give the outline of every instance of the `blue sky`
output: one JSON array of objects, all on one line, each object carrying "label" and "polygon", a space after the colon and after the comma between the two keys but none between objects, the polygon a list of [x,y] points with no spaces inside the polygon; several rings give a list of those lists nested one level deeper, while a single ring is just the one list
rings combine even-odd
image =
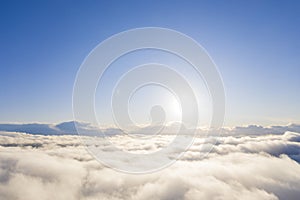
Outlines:
[{"label": "blue sky", "polygon": [[101,1],[1,1],[0,12],[0,22],[1,26],[0,39],[0,92],[0,122],[58,122],[72,119],[72,90],[77,71],[87,54],[99,43],[108,37],[119,32],[132,28],[154,26],[174,29],[192,37],[206,49],[217,65],[223,78],[227,96],[226,125],[259,124],[265,125],[274,124],[285,124],[291,122],[300,122],[299,114],[300,110],[300,55],[300,4],[296,1]]}]

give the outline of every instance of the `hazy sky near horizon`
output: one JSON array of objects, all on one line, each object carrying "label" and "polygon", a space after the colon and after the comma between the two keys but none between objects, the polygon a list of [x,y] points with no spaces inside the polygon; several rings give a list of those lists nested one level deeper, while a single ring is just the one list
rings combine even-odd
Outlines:
[{"label": "hazy sky near horizon", "polygon": [[264,125],[274,124],[299,123],[300,103],[300,38],[300,3],[296,1],[69,1],[1,1],[0,12],[0,52],[0,92],[0,122],[56,122],[72,120],[72,91],[77,71],[84,59],[93,48],[102,41],[114,34],[133,28],[154,26],[173,29],[181,32],[193,38],[206,49],[218,67],[224,82],[227,100],[225,125],[259,124]]}]

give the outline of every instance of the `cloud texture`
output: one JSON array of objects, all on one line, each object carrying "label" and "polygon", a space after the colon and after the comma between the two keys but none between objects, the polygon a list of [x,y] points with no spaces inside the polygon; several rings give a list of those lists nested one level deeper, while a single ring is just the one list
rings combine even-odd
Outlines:
[{"label": "cloud texture", "polygon": [[[12,132],[1,132],[0,141],[0,199],[44,200],[51,199],[63,200],[68,199],[131,199],[135,200],[162,199],[258,199],[299,199],[300,193],[300,134],[284,130],[284,132],[268,133],[256,133],[249,136],[234,133],[230,134],[227,133],[217,137],[211,137],[206,140],[202,138],[197,138],[192,146],[181,159],[171,166],[155,173],[139,175],[121,173],[108,168],[96,161],[87,152],[77,136],[71,135],[55,135],[49,136],[28,134]],[[143,152],[159,150],[171,136],[161,136],[159,140],[142,143],[138,145],[132,142],[128,136],[117,135],[110,137],[112,141],[116,142],[119,146],[130,152]],[[110,150],[103,147],[102,150]],[[210,147],[215,144],[212,149]]]}]

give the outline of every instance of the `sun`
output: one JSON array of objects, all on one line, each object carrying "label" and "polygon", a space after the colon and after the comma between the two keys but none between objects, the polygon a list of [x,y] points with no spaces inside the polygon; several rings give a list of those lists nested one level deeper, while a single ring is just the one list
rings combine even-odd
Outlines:
[{"label": "sun", "polygon": [[168,99],[168,108],[167,121],[170,122],[177,122],[181,121],[182,110],[180,102],[177,98],[173,96],[173,97]]}]

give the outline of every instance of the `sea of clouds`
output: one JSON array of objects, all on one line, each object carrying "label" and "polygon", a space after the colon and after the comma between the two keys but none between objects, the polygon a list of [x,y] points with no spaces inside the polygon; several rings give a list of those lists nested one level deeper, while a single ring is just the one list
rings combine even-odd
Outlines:
[{"label": "sea of clouds", "polygon": [[[226,199],[230,200],[239,199],[300,199],[300,125],[291,124],[287,126],[264,127],[258,126],[239,127],[222,130],[220,135],[213,132],[206,137],[199,137],[195,139],[194,143],[184,156],[168,168],[152,173],[135,175],[119,172],[109,168],[98,162],[87,152],[79,137],[71,134],[56,134],[48,135],[23,133],[10,131],[0,131],[0,199],[9,200],[17,199],[28,200],[46,200],[54,199],[58,200],[97,199],[125,199],[142,200],[163,199],[167,200],[186,199]],[[112,141],[128,152],[141,153],[156,151],[164,147],[172,135],[160,135],[158,140],[145,142],[137,144],[131,142],[131,136],[117,134],[110,136]],[[100,146],[101,150],[110,151]]]}]

